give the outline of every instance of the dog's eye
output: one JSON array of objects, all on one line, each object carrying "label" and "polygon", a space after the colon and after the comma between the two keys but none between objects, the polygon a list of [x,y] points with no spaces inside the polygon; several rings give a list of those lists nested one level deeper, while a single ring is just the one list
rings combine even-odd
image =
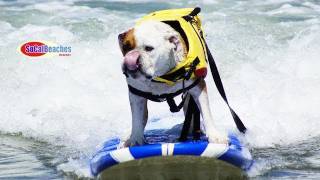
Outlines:
[{"label": "dog's eye", "polygon": [[146,51],[150,52],[151,51],[154,49],[152,46],[145,46],[144,50],[145,48],[145,52]]}]

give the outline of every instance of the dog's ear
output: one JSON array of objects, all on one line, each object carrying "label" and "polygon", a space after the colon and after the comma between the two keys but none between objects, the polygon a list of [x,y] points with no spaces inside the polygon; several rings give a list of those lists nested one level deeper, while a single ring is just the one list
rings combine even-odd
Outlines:
[{"label": "dog's ear", "polygon": [[131,29],[127,31],[118,35],[118,39],[119,45],[123,55],[124,55],[131,50],[135,48],[136,45],[134,35],[134,31],[135,30]]},{"label": "dog's ear", "polygon": [[174,49],[176,52],[179,48],[180,47],[182,46],[178,36],[174,35],[170,36],[168,40],[170,40],[168,41],[174,45]]}]

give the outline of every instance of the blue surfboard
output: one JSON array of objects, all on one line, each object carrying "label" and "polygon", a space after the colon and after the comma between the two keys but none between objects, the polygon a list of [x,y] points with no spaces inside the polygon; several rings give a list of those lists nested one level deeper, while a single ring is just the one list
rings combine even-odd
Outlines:
[{"label": "blue surfboard", "polygon": [[99,175],[103,171],[118,164],[122,164],[127,162],[149,158],[153,157],[178,156],[192,156],[202,158],[212,158],[223,161],[240,169],[243,171],[248,171],[253,164],[253,160],[248,150],[240,142],[236,135],[229,135],[229,144],[223,144],[209,143],[206,137],[203,135],[200,140],[195,141],[191,140],[184,142],[170,142],[170,141],[167,135],[151,135],[145,134],[147,144],[140,146],[136,146],[124,148],[120,148],[119,146],[121,142],[119,138],[114,138],[106,141],[98,151],[93,156],[90,162],[91,173],[95,176]]}]

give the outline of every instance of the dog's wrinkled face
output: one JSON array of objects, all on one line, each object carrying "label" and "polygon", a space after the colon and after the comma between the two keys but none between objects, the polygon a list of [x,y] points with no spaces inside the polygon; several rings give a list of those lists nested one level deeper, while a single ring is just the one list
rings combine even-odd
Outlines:
[{"label": "dog's wrinkled face", "polygon": [[121,34],[118,36],[120,48],[124,56],[124,59],[122,67],[124,73],[131,77],[135,79],[140,77],[150,79],[159,76],[163,75],[176,66],[176,63],[183,57],[185,53],[184,46],[179,34],[172,28],[168,25],[164,23],[156,21],[146,21],[137,26],[133,29]]}]

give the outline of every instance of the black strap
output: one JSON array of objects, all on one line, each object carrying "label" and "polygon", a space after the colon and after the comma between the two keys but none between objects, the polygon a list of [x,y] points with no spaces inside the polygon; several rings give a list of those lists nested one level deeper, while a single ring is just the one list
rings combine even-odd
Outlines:
[{"label": "black strap", "polygon": [[235,112],[230,106],[227,98],[224,89],[219,73],[215,62],[213,57],[210,51],[206,42],[205,43],[206,49],[209,63],[212,75],[216,86],[221,96],[224,100],[228,106],[231,113],[233,117],[235,123],[237,127],[240,132],[244,133],[246,132],[246,128],[242,122],[239,117]]},{"label": "black strap", "polygon": [[129,85],[128,86],[130,92],[136,95],[143,97],[152,101],[158,102],[162,102],[166,100],[168,99],[166,98],[173,98],[182,93],[185,92],[194,87],[200,82],[200,79],[196,79],[190,86],[184,88],[177,91],[173,93],[162,94],[160,95],[155,95],[150,92],[145,92],[137,89]]},{"label": "black strap", "polygon": [[170,108],[170,111],[174,113],[175,112],[179,112],[183,106],[184,102],[185,102],[185,98],[182,98],[182,100],[179,105],[176,105],[176,104],[173,98],[166,98],[168,104]]},{"label": "black strap", "polygon": [[193,119],[193,140],[199,140],[200,138],[201,133],[200,128],[200,111],[194,100],[192,96],[190,96],[190,97],[187,110],[185,117],[185,119],[180,136],[179,141],[181,141],[182,142],[187,140],[188,138],[188,133],[191,125],[192,117]]},{"label": "black strap", "polygon": [[197,105],[193,99],[193,108],[194,106],[193,113],[194,111],[193,116],[193,140],[200,140],[201,131],[200,128],[200,111]]},{"label": "black strap", "polygon": [[[200,35],[203,40],[205,44],[207,54],[210,67],[213,78],[217,88],[220,94],[228,106],[231,113],[233,117],[235,123],[237,127],[240,132],[244,133],[246,132],[246,128],[242,122],[239,117],[235,112],[230,106],[227,98],[226,95],[217,67],[213,57],[210,51],[201,31],[200,30]],[[191,13],[183,17],[185,20],[191,23],[195,15],[196,16],[199,12],[200,14],[201,9],[198,7],[196,7]]]}]

